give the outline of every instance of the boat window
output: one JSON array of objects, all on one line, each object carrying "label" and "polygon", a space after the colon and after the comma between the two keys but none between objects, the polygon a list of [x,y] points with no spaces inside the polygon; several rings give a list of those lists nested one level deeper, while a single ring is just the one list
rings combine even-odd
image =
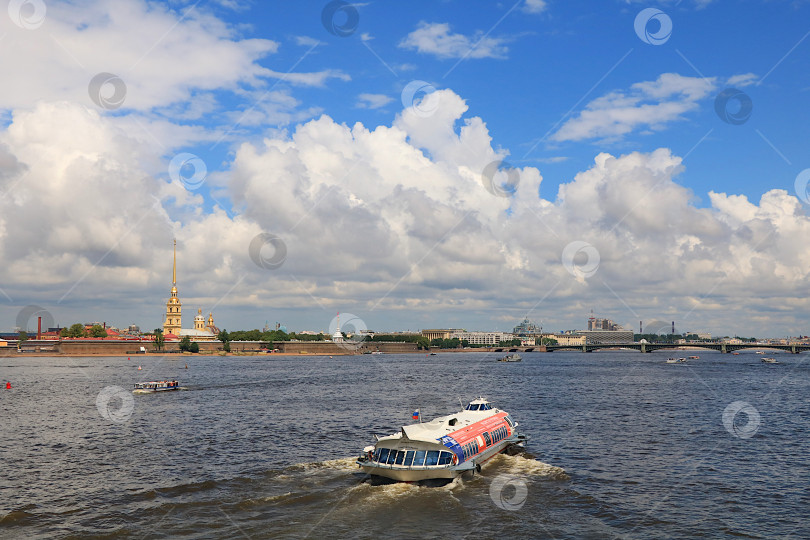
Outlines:
[{"label": "boat window", "polygon": [[379,449],[379,455],[377,460],[381,463],[385,463],[387,460],[389,453],[389,449],[387,448],[381,448],[383,449]]},{"label": "boat window", "polygon": [[419,451],[416,451],[413,459],[412,466],[423,466],[425,461],[426,451],[422,450],[417,450]]},{"label": "boat window", "polygon": [[480,406],[480,410],[491,410],[491,406],[488,404],[484,404]]},{"label": "boat window", "polygon": [[372,461],[379,461],[380,449],[376,449],[374,452],[372,459]]},{"label": "boat window", "polygon": [[484,438],[487,446],[490,446],[492,443],[492,441],[488,432],[484,432],[483,435]]},{"label": "boat window", "polygon": [[411,466],[413,457],[414,451],[407,451],[403,463],[403,465],[409,467]]},{"label": "boat window", "polygon": [[388,464],[393,464],[397,454],[397,451],[392,449],[389,454],[388,458],[386,462]]},{"label": "boat window", "polygon": [[405,455],[405,451],[398,451],[395,460],[395,464],[400,465],[402,465],[403,460]]},{"label": "boat window", "polygon": [[469,410],[475,411],[479,410],[479,406],[478,404],[472,405],[471,403]]},{"label": "boat window", "polygon": [[439,458],[438,464],[441,465],[446,465],[450,464],[451,460],[451,453],[442,451]]},{"label": "boat window", "polygon": [[428,451],[427,454],[425,464],[426,466],[430,466],[437,465],[439,456],[439,451]]},{"label": "boat window", "polygon": [[510,427],[514,427],[514,423],[513,422],[509,416],[506,416],[505,419],[509,425]]}]

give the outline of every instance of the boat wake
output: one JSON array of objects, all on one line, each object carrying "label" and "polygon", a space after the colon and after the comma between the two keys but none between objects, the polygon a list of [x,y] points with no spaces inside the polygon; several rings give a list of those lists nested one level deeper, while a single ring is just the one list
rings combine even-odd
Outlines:
[{"label": "boat wake", "polygon": [[529,476],[549,479],[552,480],[567,480],[570,478],[564,469],[530,458],[525,455],[513,455],[499,454],[488,462],[482,469],[483,476],[492,476],[495,474],[508,474],[516,476]]}]

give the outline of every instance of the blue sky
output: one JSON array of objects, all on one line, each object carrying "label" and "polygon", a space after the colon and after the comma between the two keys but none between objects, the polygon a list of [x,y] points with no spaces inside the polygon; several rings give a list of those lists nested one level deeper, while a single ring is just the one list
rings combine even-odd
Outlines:
[{"label": "blue sky", "polygon": [[784,336],[808,333],[806,232],[810,232],[806,186],[810,42],[810,3],[799,1],[564,2],[560,1],[367,3],[202,1],[169,3],[14,0],[0,19],[0,68],[6,74],[0,96],[0,254],[6,262],[0,287],[0,327],[12,329],[27,305],[41,306],[60,324],[91,319],[156,328],[168,293],[172,238],[178,238],[180,293],[187,328],[197,308],[213,312],[222,328],[251,328],[278,321],[293,329],[327,330],[337,311],[354,313],[369,329],[388,330],[443,326],[508,330],[527,315],[549,329],[582,328],[590,310],[636,329],[639,320],[676,320],[681,330]]},{"label": "blue sky", "polygon": [[[632,2],[549,3],[539,14],[526,13],[522,3],[479,2],[472,10],[456,2],[411,4],[371,3],[357,6],[360,21],[352,36],[338,37],[325,33],[316,16],[321,4],[283,9],[268,2],[231,15],[234,21],[255,26],[249,35],[281,40],[280,53],[267,64],[280,72],[296,64],[302,70],[340,69],[353,78],[299,95],[341,123],[388,124],[400,108],[399,93],[410,80],[421,79],[439,88],[451,88],[468,102],[471,114],[485,118],[495,144],[510,150],[510,162],[542,166],[550,196],[557,184],[568,181],[591,162],[596,151],[649,151],[666,145],[682,156],[691,150],[688,172],[680,180],[700,197],[710,190],[736,192],[757,198],[767,187],[790,187],[801,161],[802,141],[801,126],[806,123],[809,108],[800,105],[807,99],[810,80],[802,44],[807,31],[807,5],[787,2],[699,3],[684,1],[658,5]],[[599,136],[552,144],[547,135],[593,100],[611,91],[626,91],[635,83],[655,80],[662,73],[717,79],[716,91],[696,102],[694,108],[650,132],[642,126],[613,141]],[[460,58],[468,49],[442,56],[403,46],[403,39],[422,23],[449,24],[449,34],[466,36],[473,45],[481,32],[496,42],[498,50],[483,58]],[[731,76],[750,73],[756,77],[744,89],[754,103],[754,114],[742,127],[722,123],[714,111],[713,100]],[[672,36],[659,46],[646,44],[634,33],[633,20],[642,7],[659,6],[672,20]],[[395,100],[379,109],[357,109],[360,93],[380,94]],[[300,35],[322,42],[302,61],[301,57],[310,47],[294,45]]]}]

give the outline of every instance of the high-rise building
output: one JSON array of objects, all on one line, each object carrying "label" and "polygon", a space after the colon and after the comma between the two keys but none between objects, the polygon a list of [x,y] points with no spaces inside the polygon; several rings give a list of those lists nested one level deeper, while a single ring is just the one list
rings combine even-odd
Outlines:
[{"label": "high-rise building", "polygon": [[525,319],[513,329],[513,334],[517,336],[536,336],[542,333],[541,328],[532,321],[527,318],[523,318]]}]

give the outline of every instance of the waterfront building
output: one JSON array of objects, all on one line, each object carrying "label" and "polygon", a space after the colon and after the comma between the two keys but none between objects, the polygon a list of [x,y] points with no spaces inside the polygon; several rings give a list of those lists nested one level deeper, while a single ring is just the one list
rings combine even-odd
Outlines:
[{"label": "waterfront building", "polygon": [[543,334],[542,337],[543,338],[553,339],[557,341],[557,345],[574,345],[578,346],[585,345],[586,341],[585,336],[579,335],[569,334],[571,333],[563,334],[557,334],[549,333],[547,334]]},{"label": "waterfront building", "polygon": [[497,345],[503,341],[509,341],[515,338],[514,334],[501,332],[473,332],[459,331],[450,335],[450,339],[457,338],[460,340],[467,340],[472,345]]},{"label": "waterfront building", "polygon": [[632,343],[634,338],[633,332],[628,330],[598,330],[594,331],[586,331],[578,332],[579,335],[584,337],[585,343],[590,345],[609,344]]},{"label": "waterfront building", "polygon": [[438,339],[451,339],[452,335],[461,332],[465,332],[465,329],[426,329],[421,331],[421,335],[429,340]]},{"label": "waterfront building", "polygon": [[170,339],[188,337],[193,341],[211,341],[216,340],[220,330],[215,326],[212,313],[209,313],[207,324],[200,308],[198,308],[198,314],[195,316],[193,329],[182,329],[182,305],[178,295],[176,271],[176,241],[175,239],[173,253],[173,265],[172,286],[170,292],[170,297],[166,304],[166,316],[163,327],[164,337]]}]

